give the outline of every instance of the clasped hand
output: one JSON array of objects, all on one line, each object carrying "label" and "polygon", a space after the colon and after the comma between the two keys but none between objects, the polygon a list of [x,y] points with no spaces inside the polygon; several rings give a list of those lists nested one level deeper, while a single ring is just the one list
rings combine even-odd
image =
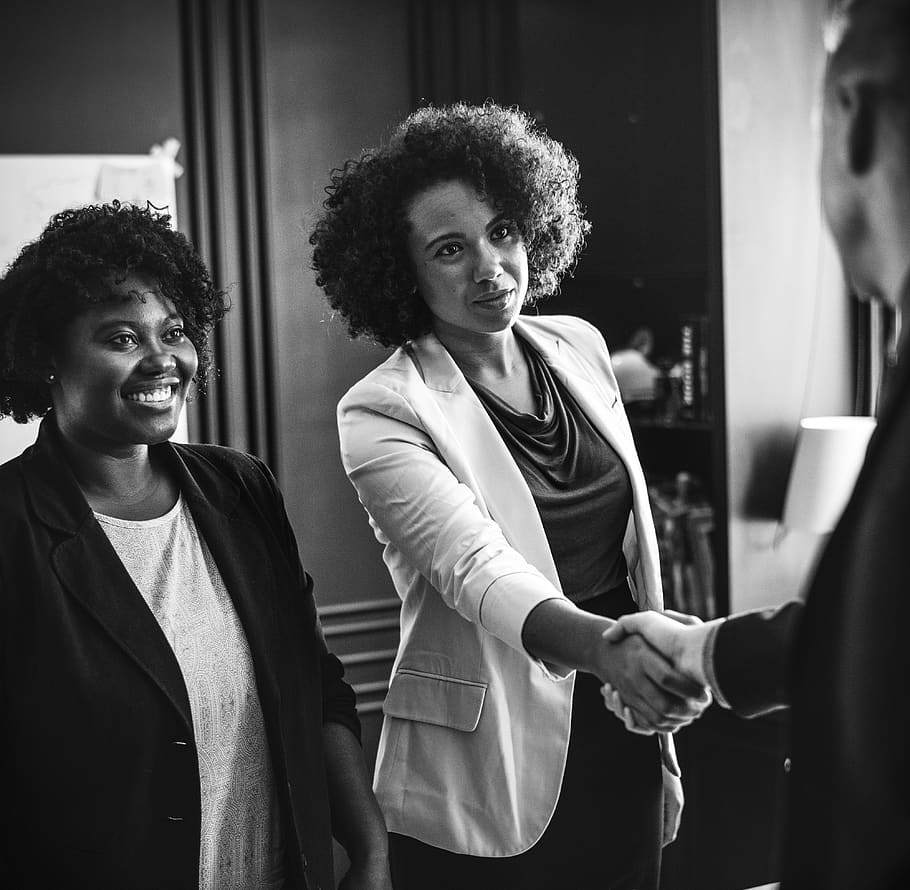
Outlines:
[{"label": "clasped hand", "polygon": [[624,616],[602,635],[606,644],[614,648],[609,659],[610,667],[604,671],[602,691],[607,708],[622,720],[630,731],[647,735],[657,732],[672,732],[696,719],[712,701],[701,662],[704,643],[704,626],[698,618],[671,611],[663,612],[647,611]]}]

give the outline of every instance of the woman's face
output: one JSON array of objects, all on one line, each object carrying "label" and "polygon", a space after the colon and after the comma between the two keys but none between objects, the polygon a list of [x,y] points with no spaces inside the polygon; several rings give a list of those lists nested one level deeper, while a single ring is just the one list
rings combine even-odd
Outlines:
[{"label": "woman's face", "polygon": [[408,251],[413,266],[419,293],[432,314],[436,335],[474,336],[501,332],[511,327],[523,307],[528,285],[528,265],[525,245],[514,223],[498,212],[489,201],[479,200],[472,186],[455,179],[434,185],[415,195],[405,213],[409,222]]},{"label": "woman's face", "polygon": [[[113,299],[85,307],[61,332],[52,355],[51,369],[56,377],[50,388],[58,425],[63,435],[88,447],[110,454],[135,446],[163,441],[173,434],[198,364],[196,349],[184,333],[183,322],[171,301],[160,294],[154,281],[140,275],[133,275],[111,287]],[[128,294],[139,293],[143,299]]]}]

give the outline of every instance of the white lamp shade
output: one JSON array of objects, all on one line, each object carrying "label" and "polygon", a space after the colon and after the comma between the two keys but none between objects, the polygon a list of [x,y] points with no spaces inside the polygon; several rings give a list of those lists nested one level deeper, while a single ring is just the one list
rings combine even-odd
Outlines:
[{"label": "white lamp shade", "polygon": [[784,509],[783,524],[790,529],[801,529],[823,534],[833,531],[851,494],[864,459],[868,443],[876,424],[875,417],[836,416],[804,418],[800,423],[795,456],[789,482]]}]

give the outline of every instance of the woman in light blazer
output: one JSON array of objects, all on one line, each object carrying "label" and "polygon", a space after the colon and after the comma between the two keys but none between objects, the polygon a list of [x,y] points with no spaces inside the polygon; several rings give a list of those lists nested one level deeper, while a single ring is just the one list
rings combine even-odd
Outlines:
[{"label": "woman in light blazer", "polygon": [[576,317],[520,317],[520,309],[556,289],[561,276],[574,262],[588,228],[577,200],[577,163],[524,114],[491,104],[421,109],[400,124],[387,147],[365,154],[333,175],[325,210],[311,238],[317,279],[353,334],[400,348],[343,397],[338,413],[343,464],[368,514],[402,603],[400,644],[387,697],[374,786],[389,827],[395,887],[657,887],[661,846],[676,832],[683,797],[671,737],[649,738],[627,733],[604,710],[598,688],[606,681],[619,688],[632,710],[671,731],[697,715],[707,698],[636,636],[611,646],[601,636],[625,612],[662,607],[656,540],[644,480],[603,339],[593,327]]}]

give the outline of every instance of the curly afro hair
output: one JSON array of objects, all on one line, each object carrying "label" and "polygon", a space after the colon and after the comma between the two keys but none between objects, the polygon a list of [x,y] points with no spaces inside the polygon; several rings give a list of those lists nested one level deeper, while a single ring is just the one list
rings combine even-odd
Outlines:
[{"label": "curly afro hair", "polygon": [[557,291],[562,275],[573,267],[589,228],[577,196],[578,162],[560,144],[538,129],[530,115],[489,102],[476,106],[459,103],[444,107],[425,107],[411,114],[394,130],[387,146],[368,151],[332,173],[323,212],[308,241],[314,246],[313,261],[317,285],[325,291],[329,304],[345,318],[351,337],[366,335],[384,346],[400,345],[431,330],[431,315],[417,291],[411,262],[407,253],[407,210],[412,199],[426,188],[444,181],[460,180],[471,184],[481,199],[488,200],[517,226],[526,245],[530,275],[526,306]]},{"label": "curly afro hair", "polygon": [[183,318],[186,335],[196,348],[200,360],[195,382],[201,391],[212,369],[212,355],[206,338],[226,311],[225,293],[214,288],[205,265],[186,237],[170,228],[170,216],[152,209],[114,203],[88,206],[55,214],[39,238],[25,246],[0,281],[0,417],[10,416],[20,424],[44,415],[53,407],[46,378],[48,357],[56,336],[86,305],[114,298],[110,291],[111,282],[119,283],[135,272],[153,279]]}]

